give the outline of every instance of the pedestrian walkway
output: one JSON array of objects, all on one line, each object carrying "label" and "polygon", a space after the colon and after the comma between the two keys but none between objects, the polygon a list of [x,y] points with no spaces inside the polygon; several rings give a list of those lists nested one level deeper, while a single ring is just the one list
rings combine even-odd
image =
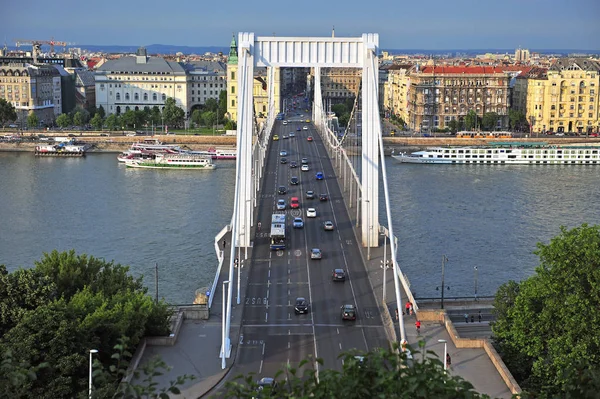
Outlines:
[{"label": "pedestrian walkway", "polygon": [[[444,356],[444,343],[440,343],[439,340],[445,340],[448,352],[453,360],[449,373],[460,376],[471,383],[477,392],[487,394],[493,398],[511,398],[512,394],[483,348],[467,349],[459,349],[455,347],[450,336],[442,324],[430,322],[422,322],[420,336],[417,335],[415,323],[417,319],[416,315],[404,315],[399,310],[399,316],[403,317],[407,342],[412,347],[417,349],[419,340],[425,340],[425,351],[432,351],[437,354],[441,362]],[[370,249],[371,259],[366,261],[366,248],[361,248],[361,252],[365,261],[369,278],[374,292],[379,301],[383,301],[383,236],[380,236],[380,247]],[[394,324],[397,337],[400,341],[400,333],[395,315],[396,311],[396,301],[395,291],[391,267],[386,273],[385,303],[388,308]],[[404,307],[407,302],[408,298],[400,283],[401,290],[402,306]],[[386,245],[388,253],[386,259],[390,259],[391,254],[390,245]],[[360,233],[355,226],[355,234]]]}]

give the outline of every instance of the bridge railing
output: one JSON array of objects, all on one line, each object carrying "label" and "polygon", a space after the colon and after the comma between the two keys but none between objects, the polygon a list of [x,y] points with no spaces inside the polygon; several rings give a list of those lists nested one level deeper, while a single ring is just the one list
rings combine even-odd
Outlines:
[{"label": "bridge railing", "polygon": [[220,249],[219,244],[222,238],[226,236],[231,230],[231,224],[224,227],[215,237],[214,246],[218,261],[218,266],[210,291],[209,290],[208,307],[211,308],[214,296],[223,264],[225,259],[224,255],[224,251]]}]

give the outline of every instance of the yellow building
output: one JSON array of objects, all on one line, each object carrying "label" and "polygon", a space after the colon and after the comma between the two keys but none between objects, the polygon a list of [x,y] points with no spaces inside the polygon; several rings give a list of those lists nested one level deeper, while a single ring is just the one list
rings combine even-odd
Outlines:
[{"label": "yellow building", "polygon": [[407,93],[410,80],[407,76],[408,71],[412,68],[413,64],[395,64],[385,67],[387,74],[387,81],[383,82],[383,110],[388,118],[395,115],[406,121],[408,117],[407,110],[408,98]]},{"label": "yellow building", "polygon": [[600,130],[599,96],[598,91],[600,84],[600,62],[583,58],[563,58],[556,61],[548,70],[546,75],[535,73],[535,69],[528,73],[520,74],[516,81],[514,98],[515,108],[524,112],[533,132],[573,132],[581,134],[596,132]]},{"label": "yellow building", "polygon": [[[227,69],[227,118],[237,122],[238,93],[239,95],[238,84],[238,57],[237,44],[234,36],[231,41]],[[269,108],[269,100],[268,77],[266,68],[255,68],[253,89],[254,103],[254,108],[257,118],[266,118]],[[275,114],[280,112],[280,104],[281,100],[280,95],[280,68],[276,67],[274,73],[274,96]]]}]

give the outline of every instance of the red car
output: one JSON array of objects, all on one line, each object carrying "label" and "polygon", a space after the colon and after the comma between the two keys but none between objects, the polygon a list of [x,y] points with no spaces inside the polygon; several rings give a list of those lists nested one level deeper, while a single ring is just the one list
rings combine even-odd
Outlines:
[{"label": "red car", "polygon": [[298,197],[292,197],[290,201],[290,207],[294,209],[300,208],[299,207],[299,201]]},{"label": "red car", "polygon": [[313,141],[313,137],[312,136],[308,136],[307,139],[307,141],[312,142]]}]

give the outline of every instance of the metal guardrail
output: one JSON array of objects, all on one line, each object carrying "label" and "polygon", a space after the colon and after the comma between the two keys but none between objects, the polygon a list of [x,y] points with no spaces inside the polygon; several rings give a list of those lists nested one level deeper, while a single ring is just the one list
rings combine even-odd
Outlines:
[{"label": "metal guardrail", "polygon": [[219,244],[220,240],[229,232],[231,231],[231,225],[226,225],[215,237],[214,245],[218,260],[218,266],[213,283],[209,292],[208,304],[209,310],[212,305],[213,300],[214,296],[213,294],[216,290],[216,286],[217,286],[220,274],[224,260],[224,251],[220,250]]}]

